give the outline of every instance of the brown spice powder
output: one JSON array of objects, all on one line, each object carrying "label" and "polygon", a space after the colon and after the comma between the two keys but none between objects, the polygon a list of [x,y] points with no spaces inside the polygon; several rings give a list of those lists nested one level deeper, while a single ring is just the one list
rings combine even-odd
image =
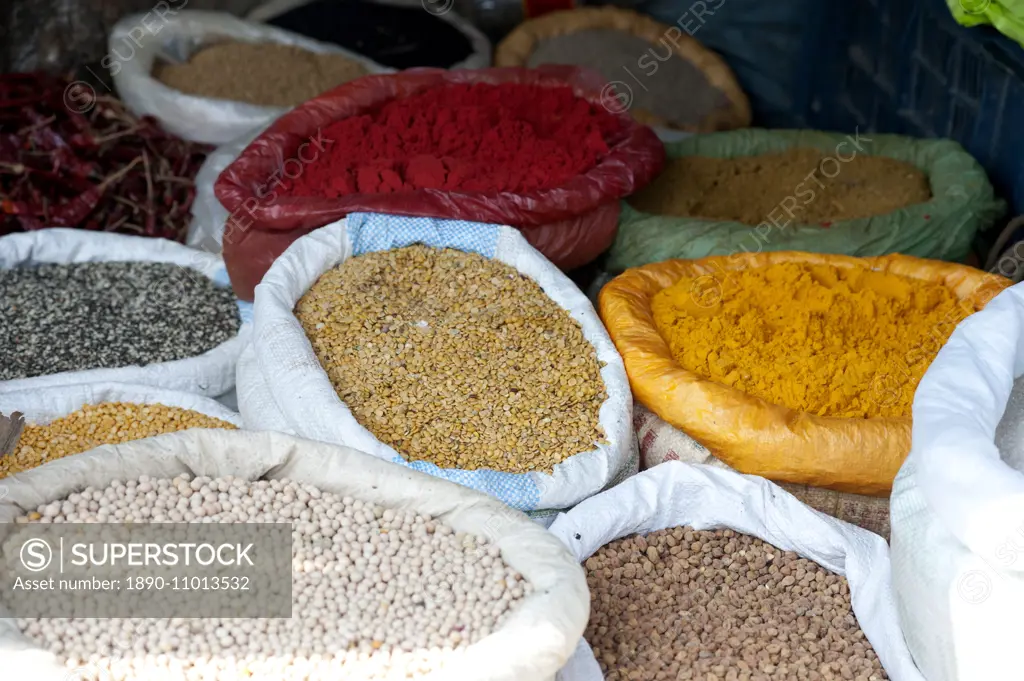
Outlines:
[{"label": "brown spice powder", "polygon": [[[792,149],[784,152],[729,159],[689,156],[671,160],[658,178],[628,201],[635,209],[652,214],[734,221],[753,226],[775,219],[780,223],[819,224],[884,214],[911,205],[928,201],[932,196],[927,176],[909,163],[881,156],[859,155],[846,162],[835,160],[822,164],[830,157],[815,149]],[[788,205],[793,214],[791,219],[785,209]]]},{"label": "brown spice powder", "polygon": [[290,107],[308,100],[343,83],[365,75],[367,71],[363,65],[338,54],[318,54],[294,46],[268,43],[222,42],[197,51],[186,64],[158,63],[154,69],[154,77],[167,86],[190,95],[231,100],[265,106]]}]

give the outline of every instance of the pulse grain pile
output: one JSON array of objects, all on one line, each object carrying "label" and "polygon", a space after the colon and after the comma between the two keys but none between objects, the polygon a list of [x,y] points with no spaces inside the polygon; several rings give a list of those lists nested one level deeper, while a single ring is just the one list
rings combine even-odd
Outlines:
[{"label": "pulse grain pile", "polygon": [[234,425],[191,410],[155,404],[103,403],[96,405],[89,405],[45,425],[26,425],[14,452],[5,457],[0,457],[0,479],[69,455],[77,454],[102,445],[117,444],[162,434],[193,428],[214,428],[235,429]]},{"label": "pulse grain pile", "polygon": [[206,47],[194,54],[186,64],[159,63],[154,70],[155,78],[169,87],[189,95],[237,101],[263,106],[292,107],[341,84],[365,75],[368,71],[362,64],[338,54],[318,54],[295,46],[269,43],[223,42]]},{"label": "pulse grain pile", "polygon": [[507,265],[475,254],[419,245],[353,257],[322,276],[297,304],[295,312],[336,391],[361,425],[409,460],[425,460],[444,468],[491,469],[514,473],[548,470],[573,455],[593,449],[605,436],[599,424],[599,409],[607,397],[595,351],[583,334],[580,325],[533,281]]},{"label": "pulse grain pile", "polygon": [[149,262],[91,262],[0,269],[0,370],[0,381],[100,368],[114,368],[178,360],[201,355],[235,336],[241,326],[237,304],[231,289],[219,287],[203,275],[173,264]]},{"label": "pulse grain pile", "polygon": [[784,552],[760,540],[728,530],[700,531],[678,526],[641,536],[630,536],[608,544],[586,561],[592,608],[586,636],[608,681],[657,681],[682,679],[730,681],[881,681],[888,678],[854,617],[846,580],[793,553]]},{"label": "pulse grain pile", "polygon": [[292,618],[114,619],[21,618],[17,624],[29,639],[52,652],[82,681],[117,679],[127,681],[160,678],[236,681],[240,678],[316,681],[341,678],[378,679],[416,678],[442,668],[499,627],[531,590],[530,584],[503,562],[498,548],[481,538],[455,531],[444,523],[414,512],[389,509],[287,480],[251,482],[235,478],[153,479],[145,476],[99,489],[89,488],[36,509],[37,522],[161,522],[292,523]]},{"label": "pulse grain pile", "polygon": [[858,155],[843,162],[814,149],[792,149],[788,151],[728,159],[686,156],[670,160],[663,173],[649,185],[629,199],[629,203],[638,210],[652,214],[734,221],[756,226],[771,219],[791,221],[798,224],[819,224],[885,214],[907,206],[928,201],[932,196],[928,177],[911,164],[887,157]]}]

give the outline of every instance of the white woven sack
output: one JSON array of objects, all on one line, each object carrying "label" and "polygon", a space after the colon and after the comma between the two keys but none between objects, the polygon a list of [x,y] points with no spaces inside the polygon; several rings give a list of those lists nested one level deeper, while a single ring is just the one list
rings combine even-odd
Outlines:
[{"label": "white woven sack", "polygon": [[[712,467],[671,461],[643,472],[610,490],[586,500],[557,518],[549,530],[565,543],[582,563],[604,545],[626,536],[686,525],[702,530],[726,528],[761,539],[785,551],[792,551],[848,579],[854,614],[892,681],[925,681],[913,662],[900,628],[891,585],[888,547],[882,538],[870,532],[812,510],[769,480]],[[589,675],[576,674],[571,681],[602,681],[599,670]]]},{"label": "white woven sack", "polygon": [[182,10],[155,17],[151,13],[131,15],[118,22],[111,31],[106,65],[112,76],[116,90],[130,111],[137,116],[152,116],[170,133],[187,140],[218,145],[230,142],[254,128],[271,122],[287,111],[288,107],[269,107],[235,101],[189,95],[171,88],[154,79],[151,72],[158,57],[182,63],[202,47],[225,40],[292,45],[316,53],[335,53],[360,63],[371,73],[388,73],[394,71],[337,46],[319,42],[290,32],[238,18],[226,13],[192,10]]},{"label": "white woven sack", "polygon": [[226,224],[230,214],[215,195],[214,189],[217,178],[230,164],[234,162],[246,147],[268,127],[269,123],[255,128],[232,141],[218,147],[206,157],[195,178],[196,194],[190,210],[191,219],[186,238],[186,245],[211,253],[221,253],[223,249],[223,240]]},{"label": "white woven sack", "polygon": [[[492,46],[488,38],[471,23],[451,10],[454,5],[454,0],[390,0],[379,4],[387,4],[419,8],[451,24],[467,37],[471,44],[471,55],[464,60],[449,67],[449,69],[473,69],[486,68],[492,65]],[[302,5],[306,4],[311,0],[271,0],[250,12],[247,17],[251,21],[264,22]]]},{"label": "white woven sack", "polygon": [[[6,495],[0,502],[0,522],[8,523],[29,510],[89,486],[96,487],[142,475],[166,479],[183,473],[215,477],[228,475],[250,479],[289,479],[311,484],[324,491],[350,496],[392,508],[430,514],[456,529],[486,537],[500,548],[503,559],[535,588],[497,631],[467,649],[467,655],[445,671],[424,677],[424,681],[549,681],[576,650],[589,614],[589,592],[582,571],[560,541],[522,515],[475,491],[379,460],[349,448],[302,440],[277,433],[195,429],[128,443],[101,447],[4,479]],[[55,658],[22,637],[12,619],[0,619],[0,665],[6,678],[39,681],[67,681],[69,671],[57,665]]]},{"label": "white woven sack", "polygon": [[[95,262],[161,262],[175,264],[209,278],[222,287],[230,285],[226,269],[220,256],[201,252],[169,240],[63,228],[51,228],[42,230],[8,235],[0,238],[0,269],[41,264]],[[247,341],[250,325],[243,323],[236,337],[195,357],[163,363],[56,373],[48,375],[0,382],[0,392],[93,382],[116,382],[146,385],[210,396],[222,395],[234,388],[237,359]],[[251,318],[251,304],[239,301],[239,312],[243,322]]]},{"label": "white woven sack", "polygon": [[929,681],[985,681],[1020,677],[1024,662],[1019,633],[1024,597],[1024,474],[1002,461],[994,439],[1015,379],[1024,373],[1024,283],[1005,290],[958,326],[922,378],[914,398],[912,449],[894,481],[891,502],[891,536],[894,582],[900,614],[911,651]]},{"label": "white woven sack", "polygon": [[[298,239],[276,260],[255,290],[253,342],[255,361],[241,365],[238,377],[239,409],[248,428],[264,428],[266,424],[285,424],[284,431],[324,442],[345,443],[383,459],[399,463],[483,491],[520,510],[564,509],[637,471],[638,455],[631,425],[632,398],[623,363],[591,304],[569,279],[527,243],[517,230],[509,227],[457,221],[372,214],[355,214]],[[608,397],[598,413],[608,442],[556,465],[551,475],[537,472],[521,474],[443,469],[426,462],[408,462],[362,427],[336,393],[293,312],[295,304],[323,273],[356,254],[407,246],[416,243],[471,251],[504,262],[536,281],[546,294],[580,323],[583,333],[605,365],[601,371]]]},{"label": "white woven sack", "polygon": [[190,393],[132,384],[105,382],[49,387],[31,390],[0,392],[0,414],[9,415],[16,411],[21,412],[27,424],[44,425],[63,417],[86,406],[114,402],[152,405],[157,404],[191,410],[241,427],[242,423],[239,415],[210,398]]}]

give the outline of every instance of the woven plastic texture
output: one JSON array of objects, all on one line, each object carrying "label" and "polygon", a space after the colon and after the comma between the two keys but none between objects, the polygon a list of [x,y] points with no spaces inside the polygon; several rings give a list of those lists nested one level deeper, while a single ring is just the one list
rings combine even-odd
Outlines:
[{"label": "woven plastic texture", "polygon": [[956,24],[943,0],[849,0],[836,3],[824,3],[824,15],[813,40],[819,41],[820,50],[802,66],[811,85],[806,104],[806,120],[819,129],[851,131],[855,128],[922,137],[946,137],[958,141],[984,166],[999,194],[1008,199],[1014,213],[1024,212],[1024,88],[1024,49],[990,28],[965,28]]}]

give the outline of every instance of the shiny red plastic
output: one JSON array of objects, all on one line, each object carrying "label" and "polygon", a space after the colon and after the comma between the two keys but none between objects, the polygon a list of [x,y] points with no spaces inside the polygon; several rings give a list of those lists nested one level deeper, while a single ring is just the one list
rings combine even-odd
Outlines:
[{"label": "shiny red plastic", "polygon": [[317,154],[318,132],[332,122],[377,107],[383,102],[447,83],[525,83],[571,86],[577,95],[617,111],[620,103],[597,72],[570,66],[546,66],[535,69],[509,68],[466,70],[413,69],[395,74],[368,76],[346,83],[286,113],[250,144],[216,180],[215,195],[232,215],[236,226],[229,225],[224,241],[224,256],[235,291],[241,299],[252,300],[254,288],[275,258],[296,238],[354,212],[372,212],[457,219],[514,226],[553,263],[565,270],[583,265],[594,259],[614,241],[619,211],[618,200],[643,187],[661,171],[665,161],[664,147],[652,130],[637,123],[623,110],[621,133],[609,141],[610,151],[596,166],[559,187],[526,193],[485,193],[426,189],[403,193],[349,195],[338,198],[295,197],[280,195],[274,185],[285,174],[301,172],[300,162]]}]

